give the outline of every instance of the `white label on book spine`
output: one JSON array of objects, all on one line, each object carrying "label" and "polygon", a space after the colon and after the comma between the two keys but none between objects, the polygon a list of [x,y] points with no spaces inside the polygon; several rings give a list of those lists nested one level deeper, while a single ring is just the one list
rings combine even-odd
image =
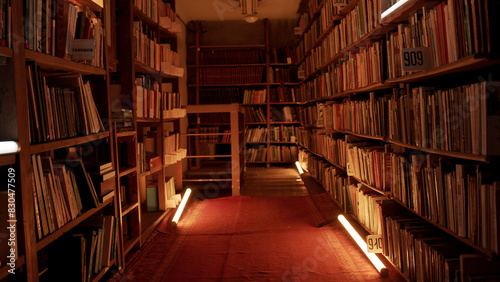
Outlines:
[{"label": "white label on book spine", "polygon": [[380,234],[376,235],[368,235],[366,241],[367,245],[367,249],[368,253],[382,253],[382,235]]},{"label": "white label on book spine", "polygon": [[70,55],[72,59],[77,60],[93,60],[95,52],[95,43],[96,43],[94,39],[76,39],[71,41]]},{"label": "white label on book spine", "polygon": [[402,67],[403,72],[413,71],[422,71],[427,70],[431,68],[431,64],[430,47],[419,47],[417,48],[404,48],[401,53]]}]

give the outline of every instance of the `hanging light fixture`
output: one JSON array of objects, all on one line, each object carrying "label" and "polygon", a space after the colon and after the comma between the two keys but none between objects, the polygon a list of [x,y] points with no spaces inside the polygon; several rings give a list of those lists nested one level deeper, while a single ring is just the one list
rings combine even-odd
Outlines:
[{"label": "hanging light fixture", "polygon": [[240,4],[242,11],[242,15],[246,15],[245,20],[245,21],[249,23],[253,23],[257,21],[258,20],[257,11],[257,4],[258,0],[240,0]]}]

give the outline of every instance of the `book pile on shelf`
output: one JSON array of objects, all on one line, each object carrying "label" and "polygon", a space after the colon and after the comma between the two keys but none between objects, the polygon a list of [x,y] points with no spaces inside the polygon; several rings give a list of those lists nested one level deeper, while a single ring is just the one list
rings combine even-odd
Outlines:
[{"label": "book pile on shelf", "polygon": [[259,104],[266,103],[266,94],[267,90],[265,89],[245,89],[243,95],[243,104]]},{"label": "book pile on shelf", "polygon": [[116,172],[112,166],[112,162],[108,162],[103,164],[89,163],[85,163],[85,167],[87,170],[92,181],[97,194],[102,203],[114,197],[115,193],[115,180]]},{"label": "book pile on shelf", "polygon": [[136,95],[135,99],[137,107],[137,118],[160,118],[161,100],[161,96],[159,90],[159,82],[152,80],[148,75],[136,75]]},{"label": "book pile on shelf", "polygon": [[172,177],[166,177],[169,179],[165,179],[164,185],[165,189],[166,196],[165,197],[166,205],[164,205],[168,208],[175,208],[180,202],[180,194],[176,194],[175,185],[175,179],[172,175]]},{"label": "book pile on shelf", "polygon": [[265,112],[263,108],[259,107],[246,107],[245,110],[245,122],[248,123],[266,123],[267,121]]},{"label": "book pile on shelf", "polygon": [[475,250],[437,228],[426,221],[400,207],[393,205],[381,203],[383,219],[382,217],[382,238],[383,254],[387,256],[402,273],[411,281],[454,281],[460,278],[460,263],[461,257],[465,254],[477,254]]},{"label": "book pile on shelf", "polygon": [[[94,55],[93,59],[88,61],[89,64],[96,67],[103,68],[104,64],[103,57],[104,52],[103,43],[104,33],[101,19],[97,17],[87,6],[77,6],[69,2],[51,1],[27,1],[25,9],[24,20],[26,24],[24,31],[26,47],[31,50],[63,58],[70,58],[73,54],[77,54],[71,49],[77,45],[74,40],[81,39],[91,39],[95,40]],[[74,58],[78,61],[78,56]]]},{"label": "book pile on shelf", "polygon": [[372,144],[367,142],[354,142],[347,144],[347,172],[349,176],[353,176],[383,191],[389,191],[392,183],[390,176],[389,169],[390,163],[388,159],[389,158],[389,154],[385,152],[385,146],[380,146],[376,144]]},{"label": "book pile on shelf", "polygon": [[380,219],[380,215],[378,211],[378,206],[377,201],[381,201],[388,200],[387,196],[382,195],[360,183],[356,184],[358,185],[352,184],[348,186],[347,199],[349,200],[349,204],[352,209],[352,212],[362,225],[369,230],[373,234],[382,234],[381,224]]},{"label": "book pile on shelf", "polygon": [[180,93],[178,92],[163,92],[162,103],[163,103],[162,107],[163,111],[163,118],[180,118],[186,116],[186,109],[181,108]]},{"label": "book pile on shelf", "polygon": [[246,149],[246,155],[247,153],[246,161],[249,162],[265,162],[267,158],[267,149],[265,145],[260,145],[257,147],[250,147]]},{"label": "book pile on shelf", "polygon": [[280,126],[272,126],[270,130],[270,141],[295,142],[297,140],[298,132],[299,127],[293,126],[288,126],[282,125]]},{"label": "book pile on shelf", "polygon": [[[309,14],[300,25],[302,27],[303,23],[307,21],[308,22],[312,17],[319,7],[321,3],[325,3],[321,8],[319,17],[313,23],[308,31],[304,34],[302,39],[296,49],[299,58],[303,58],[306,54],[314,45],[318,39],[328,28],[333,17],[339,13],[343,6],[338,5],[338,1],[334,0],[329,0],[325,1],[309,1],[312,2],[317,2],[319,3],[310,4],[309,8],[314,10],[309,10]],[[300,28],[304,31],[306,28]],[[301,19],[302,22],[302,16]]]},{"label": "book pile on shelf", "polygon": [[270,160],[276,162],[282,162],[289,163],[297,161],[298,147],[296,146],[283,146],[271,145],[269,149],[270,151]]},{"label": "book pile on shelf", "polygon": [[60,162],[53,161],[50,157],[33,154],[32,161],[33,170],[32,174],[34,201],[35,220],[38,240],[57,230],[70,221],[76,218],[83,212],[99,206],[99,198],[82,162],[77,160]]},{"label": "book pile on shelf", "polygon": [[182,159],[186,157],[186,149],[184,149],[180,148],[180,133],[164,132],[164,161],[165,165],[168,165],[173,164]]},{"label": "book pile on shelf", "polygon": [[113,216],[109,215],[99,216],[95,215],[87,219],[49,247],[48,268],[57,265],[58,269],[57,273],[73,281],[92,281],[93,276],[100,273],[103,268],[111,266],[111,263],[117,258],[118,226],[118,221]]},{"label": "book pile on shelf", "polygon": [[[222,142],[222,140],[221,135],[217,135],[220,133],[220,128],[219,126],[216,126],[212,127],[200,127],[199,129],[199,133],[202,134],[207,134],[205,135],[200,136],[200,142],[205,143],[218,143]],[[227,133],[226,129],[224,132]]]},{"label": "book pile on shelf", "polygon": [[270,90],[270,98],[272,103],[276,103],[293,102],[293,103],[297,102],[296,97],[298,91],[300,91],[298,86],[292,87],[286,87],[282,85],[281,85],[277,87],[272,87]]},{"label": "book pile on shelf", "polygon": [[207,49],[209,50],[202,49],[200,52],[200,65],[210,65],[233,64],[248,64],[265,63],[266,59],[265,53],[264,49],[252,49],[230,50],[217,50]]},{"label": "book pile on shelf", "polygon": [[12,19],[11,8],[10,1],[5,0],[1,0],[3,1],[0,1],[0,46],[5,46],[11,48],[12,46]]},{"label": "book pile on shelf", "polygon": [[433,7],[424,7],[411,13],[408,23],[399,25],[398,30],[390,33],[387,39],[388,73],[389,78],[395,78],[407,74],[402,71],[403,63],[408,63],[402,60],[400,53],[403,48],[428,47],[431,58],[430,68],[444,65],[474,54],[486,54],[490,52],[490,44],[491,40],[489,32],[489,12],[488,5],[495,5],[486,1],[481,1],[477,3],[466,1],[459,3],[455,1],[444,1]]},{"label": "book pile on shelf", "polygon": [[298,63],[297,62],[297,58],[295,48],[293,48],[289,46],[284,46],[286,47],[272,48],[271,51],[271,63],[292,64]]},{"label": "book pile on shelf", "polygon": [[[161,71],[166,74],[178,77],[182,77],[184,74],[184,68],[178,67],[180,66],[179,55],[177,52],[171,49],[171,45],[167,43],[159,44],[160,68]],[[154,54],[157,55],[159,54]]]},{"label": "book pile on shelf", "polygon": [[223,104],[240,103],[240,88],[236,87],[217,87],[213,88],[199,88],[199,104]]},{"label": "book pile on shelf", "polygon": [[154,22],[158,22],[158,17],[159,13],[158,8],[158,2],[163,2],[160,0],[161,1],[155,0],[132,0],[132,4],[136,7],[149,18],[153,20]]},{"label": "book pile on shelf", "polygon": [[333,164],[345,168],[346,164],[346,144],[345,137],[341,135],[341,137],[335,135],[331,133],[326,133],[322,131],[312,131],[301,129],[299,135],[301,144],[305,146],[315,153],[322,156]]},{"label": "book pile on shelf", "polygon": [[121,109],[121,111],[119,112],[113,112],[112,115],[112,119],[116,124],[116,130],[119,132],[133,131],[134,129],[133,116],[133,111],[129,109]]},{"label": "book pile on shelf", "polygon": [[271,108],[271,121],[276,122],[293,122],[297,121],[297,116],[298,116],[296,107],[294,107],[284,106],[282,109],[274,107]]},{"label": "book pile on shelf", "polygon": [[248,67],[240,67],[214,68],[203,68],[199,70],[199,82],[201,85],[216,84],[256,84],[263,83],[265,78],[264,73],[265,68],[262,66],[253,66]]},{"label": "book pile on shelf", "polygon": [[299,82],[298,75],[297,73],[298,69],[297,67],[289,67],[285,68],[281,67],[269,67],[268,70],[268,81],[271,83],[297,83]]},{"label": "book pile on shelf", "polygon": [[180,21],[177,17],[176,13],[172,8],[170,3],[167,3],[163,1],[158,1],[159,3],[159,25],[163,28],[167,29],[169,32],[174,33],[180,33],[182,30],[182,26]]},{"label": "book pile on shelf", "polygon": [[[152,170],[161,164],[161,158],[158,157],[157,150],[156,142],[157,138],[157,131],[147,131],[147,134],[143,138],[142,142],[138,142],[138,152],[139,156],[138,160],[139,164],[139,169],[140,173]],[[159,164],[157,162],[159,158]]]},{"label": "book pile on shelf", "polygon": [[302,149],[300,149],[298,153],[298,160],[302,168],[307,171],[318,181],[339,205],[343,207],[347,211],[349,211],[349,201],[347,191],[347,178],[344,171],[333,166],[322,158],[319,157],[309,151]]},{"label": "book pile on shelf", "polygon": [[245,129],[245,140],[247,143],[251,143],[266,142],[267,140],[267,128],[261,128],[260,126],[256,128],[248,128],[248,125]]},{"label": "book pile on shelf", "polygon": [[[158,35],[156,29],[147,25],[147,24],[141,21],[134,21],[133,25],[134,31],[133,30],[134,39],[133,43],[135,52],[135,60],[157,71],[160,71],[162,63],[162,59],[167,59],[167,50],[169,50],[170,46],[169,44],[158,44]],[[171,56],[169,57],[169,63],[173,63]],[[165,57],[160,56],[165,54]],[[164,67],[167,67],[166,63]]]},{"label": "book pile on shelf", "polygon": [[33,143],[43,142],[69,138],[81,135],[88,135],[104,131],[104,127],[93,98],[90,84],[88,81],[84,83],[80,74],[74,74],[47,76],[43,75],[34,62],[27,63],[27,76],[31,141]]}]

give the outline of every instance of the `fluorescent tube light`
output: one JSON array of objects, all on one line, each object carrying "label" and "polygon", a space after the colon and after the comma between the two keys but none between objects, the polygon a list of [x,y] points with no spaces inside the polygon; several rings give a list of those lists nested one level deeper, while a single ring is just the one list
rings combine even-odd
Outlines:
[{"label": "fluorescent tube light", "polygon": [[381,275],[383,276],[387,276],[388,272],[388,270],[385,266],[380,260],[374,253],[368,253],[367,249],[367,245],[366,243],[355,230],[343,215],[339,215],[338,218],[339,220],[347,231],[348,231],[351,236],[376,268]]},{"label": "fluorescent tube light", "polygon": [[383,19],[405,4],[410,1],[408,0],[400,0],[385,11],[381,14],[381,19]]},{"label": "fluorescent tube light", "polygon": [[297,160],[295,163],[297,168],[299,172],[299,174],[303,174],[304,172],[300,165],[300,164]]},{"label": "fluorescent tube light", "polygon": [[172,220],[172,224],[176,226],[178,222],[189,197],[191,193],[191,189],[189,187],[185,192],[180,204]]},{"label": "fluorescent tube light", "polygon": [[19,143],[15,141],[0,141],[0,155],[11,154],[17,153],[20,149]]}]

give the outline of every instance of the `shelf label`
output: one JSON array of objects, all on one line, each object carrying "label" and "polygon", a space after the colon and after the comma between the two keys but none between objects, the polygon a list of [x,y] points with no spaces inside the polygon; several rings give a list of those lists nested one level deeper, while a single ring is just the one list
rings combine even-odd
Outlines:
[{"label": "shelf label", "polygon": [[413,71],[422,71],[427,70],[431,68],[431,62],[430,47],[419,47],[417,48],[403,48],[401,55],[402,65],[402,69],[404,72]]},{"label": "shelf label", "polygon": [[93,60],[95,52],[95,43],[96,43],[94,39],[76,39],[71,41],[70,55],[72,59],[77,60]]},{"label": "shelf label", "polygon": [[367,245],[368,253],[382,253],[382,235],[380,234],[376,235],[368,235],[366,241]]},{"label": "shelf label", "polygon": [[302,33],[302,28],[300,27],[294,27],[294,34],[300,36]]},{"label": "shelf label", "polygon": [[347,2],[346,4],[347,0],[333,0],[333,6],[346,6]]}]

